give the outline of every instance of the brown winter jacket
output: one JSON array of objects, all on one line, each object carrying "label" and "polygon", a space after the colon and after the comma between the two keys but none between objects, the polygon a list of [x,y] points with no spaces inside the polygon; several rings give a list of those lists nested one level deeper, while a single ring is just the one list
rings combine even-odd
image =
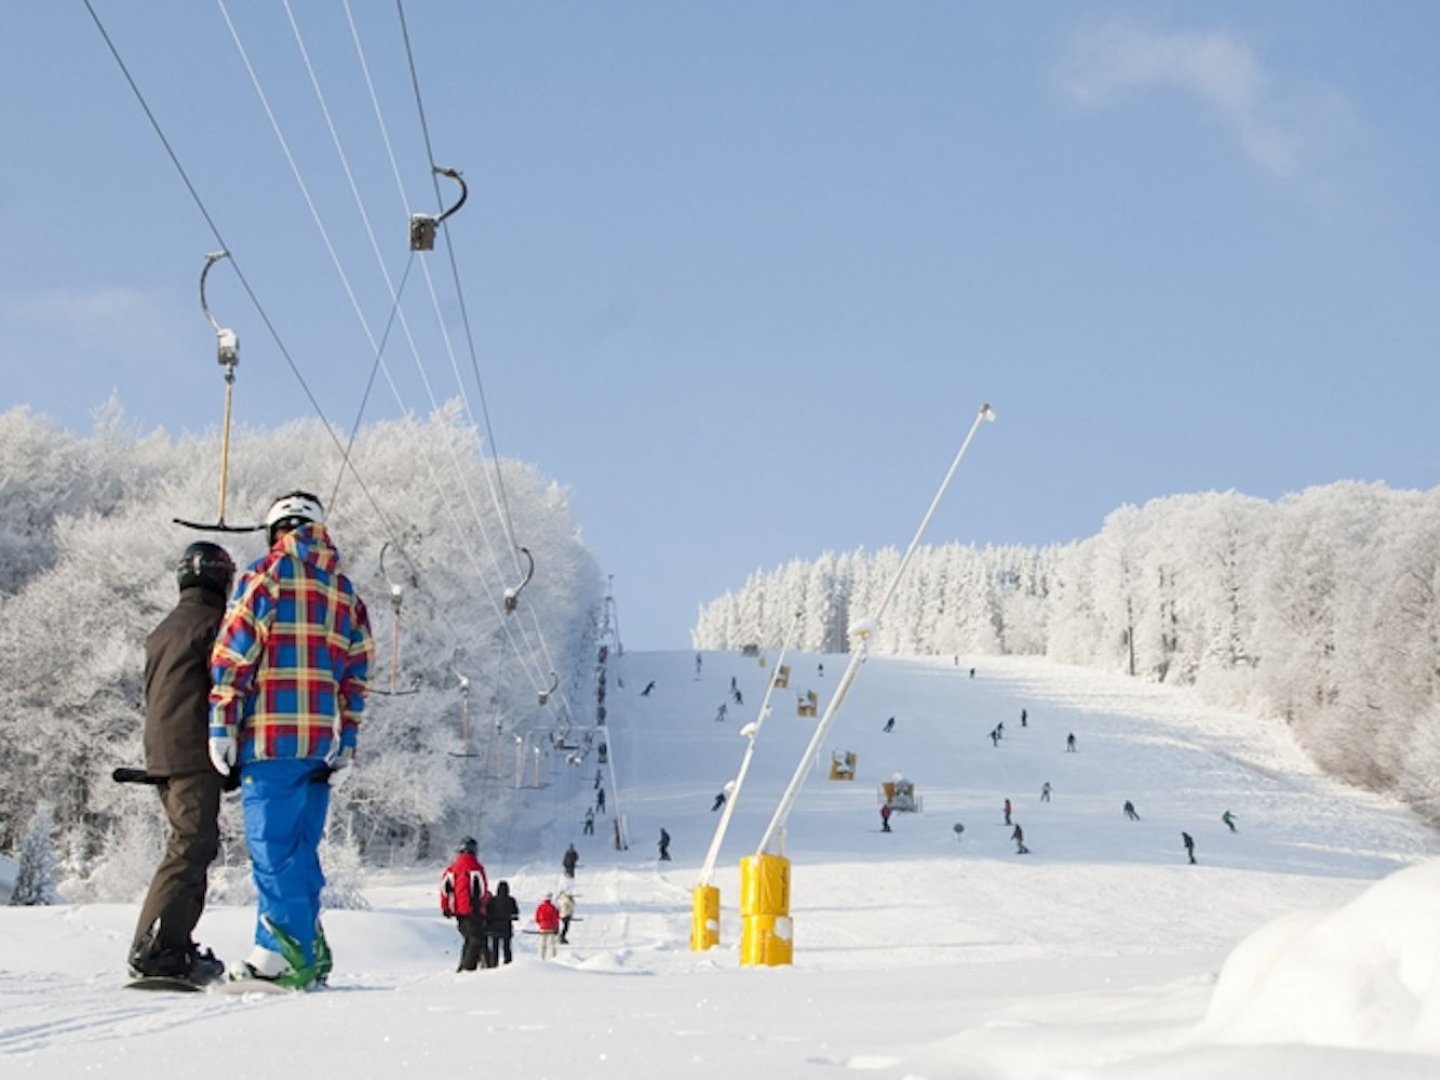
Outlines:
[{"label": "brown winter jacket", "polygon": [[144,746],[147,772],[159,776],[177,776],[212,771],[208,750],[208,702],[211,685],[209,667],[211,649],[225,609],[225,597],[207,587],[193,586],[182,590],[177,605],[146,639],[145,689],[146,711]]}]

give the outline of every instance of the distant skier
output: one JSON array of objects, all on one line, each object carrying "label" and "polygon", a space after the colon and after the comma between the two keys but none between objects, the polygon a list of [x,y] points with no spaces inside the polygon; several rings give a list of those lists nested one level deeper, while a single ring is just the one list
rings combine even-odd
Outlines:
[{"label": "distant skier", "polygon": [[578,862],[578,854],[572,842],[568,847],[562,858],[562,865],[565,878],[573,880]]},{"label": "distant skier", "polygon": [[882,821],[882,832],[888,833],[892,831],[890,824],[890,820],[892,813],[892,808],[889,802],[881,805],[879,811]]},{"label": "distant skier", "polygon": [[969,670],[969,676],[972,680],[974,678],[976,670],[973,666]]},{"label": "distant skier", "polygon": [[737,677],[732,676],[730,682],[730,690],[732,694],[737,690]]},{"label": "distant skier", "polygon": [[717,722],[726,720],[727,711],[727,705],[722,702],[719,707],[716,715],[714,718]]},{"label": "distant skier", "polygon": [[606,808],[606,796],[604,787],[603,786],[596,791],[596,809],[598,813],[604,813]]},{"label": "distant skier", "polygon": [[603,782],[603,771],[599,768],[597,768],[593,784],[593,788],[597,790],[600,788]]},{"label": "distant skier", "polygon": [[824,666],[823,662],[817,665],[818,676],[823,678],[824,674]]},{"label": "distant skier", "polygon": [[1019,823],[1015,823],[1010,839],[1015,841],[1017,845],[1017,854],[1027,854],[1029,851],[1024,842],[1024,837],[1023,830]]},{"label": "distant skier", "polygon": [[558,896],[557,911],[560,921],[560,928],[558,943],[563,944],[568,944],[568,933],[575,910],[575,901],[573,895],[567,890],[562,890]]},{"label": "distant skier", "polygon": [[649,696],[655,687],[656,684],[654,680],[650,680],[641,692],[641,696]]},{"label": "distant skier", "polygon": [[703,663],[701,654],[697,653],[695,657],[695,674],[696,678],[700,677],[702,670],[702,665]]},{"label": "distant skier", "polygon": [[475,971],[485,955],[485,938],[486,932],[485,911],[489,898],[488,882],[483,865],[477,859],[477,840],[467,836],[458,845],[455,858],[442,874],[440,901],[442,913],[446,918],[453,918],[464,943],[457,971]]},{"label": "distant skier", "polygon": [[1049,781],[1043,783],[1040,795],[1040,800],[1047,803],[1051,801],[1051,793],[1052,789]]},{"label": "distant skier", "polygon": [[964,827],[963,823],[956,822],[952,827],[952,830],[957,840],[958,841],[963,840]]},{"label": "distant skier", "polygon": [[1004,734],[1004,725],[1003,720],[997,724],[995,731],[999,737],[1003,738]]},{"label": "distant skier", "polygon": [[734,701],[738,706],[743,704],[743,697],[741,691],[737,688],[733,693]]},{"label": "distant skier", "polygon": [[998,748],[998,744],[1000,737],[998,730],[993,728],[989,736],[992,742],[992,746]]},{"label": "distant skier", "polygon": [[1227,810],[1222,815],[1221,820],[1229,829],[1233,833],[1237,832],[1234,816],[1231,811]]},{"label": "distant skier", "polygon": [[660,861],[672,861],[668,850],[671,838],[667,830],[662,827],[660,831],[660,835],[658,844]]},{"label": "distant skier", "polygon": [[1141,820],[1132,801],[1128,800],[1124,802],[1123,812],[1127,819],[1137,821]]},{"label": "distant skier", "polygon": [[503,880],[497,883],[496,890],[487,903],[485,913],[486,927],[485,966],[493,969],[501,962],[508,964],[513,961],[512,944],[514,923],[519,920],[519,910],[516,901],[510,894],[508,882]]},{"label": "distant skier", "polygon": [[1022,708],[1020,719],[1022,728],[1028,726],[1027,722],[1028,718],[1027,709]]},{"label": "distant skier", "polygon": [[542,960],[553,958],[556,952],[556,940],[560,925],[560,917],[551,893],[546,893],[534,912],[534,919],[540,936],[539,955]]},{"label": "distant skier", "polygon": [[721,808],[726,803],[726,793],[723,789],[717,793],[711,808],[711,813]]},{"label": "distant skier", "polygon": [[1076,752],[1076,736],[1071,732],[1067,737],[1066,744],[1066,752]]},{"label": "distant skier", "polygon": [[595,812],[593,807],[589,807],[586,811],[583,823],[583,835],[594,835],[594,828]]},{"label": "distant skier", "polygon": [[1182,831],[1182,841],[1188,857],[1189,864],[1194,865],[1196,861],[1194,854],[1194,839],[1187,833]]},{"label": "distant skier", "polygon": [[895,717],[891,716],[884,725],[882,729],[883,732],[888,733],[893,731],[895,724]]},{"label": "distant skier", "polygon": [[1012,823],[1011,819],[1012,811],[1012,804],[1010,799],[1006,798],[1003,803],[1004,823],[1008,825]]}]

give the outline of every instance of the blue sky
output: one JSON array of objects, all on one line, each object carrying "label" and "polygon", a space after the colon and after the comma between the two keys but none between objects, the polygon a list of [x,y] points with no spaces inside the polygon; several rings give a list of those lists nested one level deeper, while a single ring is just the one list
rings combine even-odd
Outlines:
[{"label": "blue sky", "polygon": [[[1010,4],[802,2],[410,3],[405,8],[434,159],[464,172],[471,197],[449,228],[498,452],[531,461],[568,488],[576,518],[613,584],[627,646],[683,648],[698,604],[789,558],[907,542],[981,402],[995,405],[928,539],[1037,545],[1089,536],[1114,507],[1180,492],[1235,489],[1266,498],[1347,478],[1425,489],[1440,483],[1434,412],[1440,397],[1440,97],[1433,57],[1440,7],[1429,3]],[[354,37],[342,3],[290,5],[367,217],[359,213],[283,3],[91,0],[293,363],[332,422],[353,423],[392,304],[379,264],[396,284],[406,272],[408,214],[438,208],[394,3],[351,1]],[[0,39],[0,233],[0,410],[25,403],[81,432],[113,390],[141,429],[202,430],[218,424],[223,386],[194,290],[206,254],[218,246],[81,1],[9,7]],[[480,408],[444,245],[427,258],[455,365],[417,266],[401,298],[414,350],[397,330],[385,350],[391,377],[364,406],[370,420],[457,396],[455,367]],[[210,305],[243,339],[235,402],[237,422],[265,426],[313,413],[306,391],[225,264],[210,274]],[[386,154],[353,38],[359,37],[397,165]],[[258,82],[295,163],[289,165],[253,82]],[[294,176],[298,172],[324,226],[333,259]]]}]

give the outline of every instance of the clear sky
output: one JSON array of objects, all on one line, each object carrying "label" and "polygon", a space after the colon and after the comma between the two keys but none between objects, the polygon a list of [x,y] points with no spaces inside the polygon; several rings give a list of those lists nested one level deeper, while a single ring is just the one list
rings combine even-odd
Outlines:
[{"label": "clear sky", "polygon": [[[1425,489],[1440,483],[1435,413],[1440,397],[1440,5],[1424,2],[966,4],[955,2],[408,2],[404,5],[434,161],[463,171],[471,198],[447,223],[498,452],[533,462],[560,483],[613,586],[627,646],[683,648],[698,605],[789,558],[907,542],[981,402],[1000,417],[981,432],[928,539],[1038,544],[1090,536],[1114,507],[1174,493],[1231,488],[1266,498],[1347,478]],[[355,0],[346,5],[292,0],[291,11],[351,174],[347,180],[284,3],[91,0],[234,258],[210,274],[211,307],[243,340],[234,404],[238,423],[267,426],[314,412],[282,345],[329,420],[352,424],[393,304],[379,266],[399,285],[409,333],[393,331],[366,420],[458,396],[456,369],[478,414],[470,354],[444,243],[425,258],[439,303],[407,249],[408,214],[438,208],[395,3]],[[0,409],[25,403],[81,432],[113,390],[141,429],[204,430],[218,424],[224,386],[194,290],[207,253],[219,246],[81,1],[6,5],[0,43]],[[353,38],[359,38],[399,171],[392,171]],[[273,337],[241,287],[237,265],[277,333]],[[292,170],[254,82],[290,147]]]}]

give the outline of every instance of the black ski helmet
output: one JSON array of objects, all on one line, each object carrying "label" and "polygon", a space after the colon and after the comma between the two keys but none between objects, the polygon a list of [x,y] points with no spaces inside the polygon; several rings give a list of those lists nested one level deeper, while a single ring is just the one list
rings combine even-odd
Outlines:
[{"label": "black ski helmet", "polygon": [[477,854],[478,846],[477,841],[472,837],[465,837],[460,842],[456,849],[457,853],[461,853],[473,855]]},{"label": "black ski helmet", "polygon": [[308,522],[324,523],[324,507],[318,497],[305,491],[295,490],[276,499],[267,512],[265,522],[269,542],[273,545],[280,531],[295,529]]},{"label": "black ski helmet", "polygon": [[177,562],[176,571],[178,588],[183,589],[197,586],[206,588],[227,597],[235,574],[235,565],[231,557],[225,549],[211,542],[200,541],[188,545]]}]

